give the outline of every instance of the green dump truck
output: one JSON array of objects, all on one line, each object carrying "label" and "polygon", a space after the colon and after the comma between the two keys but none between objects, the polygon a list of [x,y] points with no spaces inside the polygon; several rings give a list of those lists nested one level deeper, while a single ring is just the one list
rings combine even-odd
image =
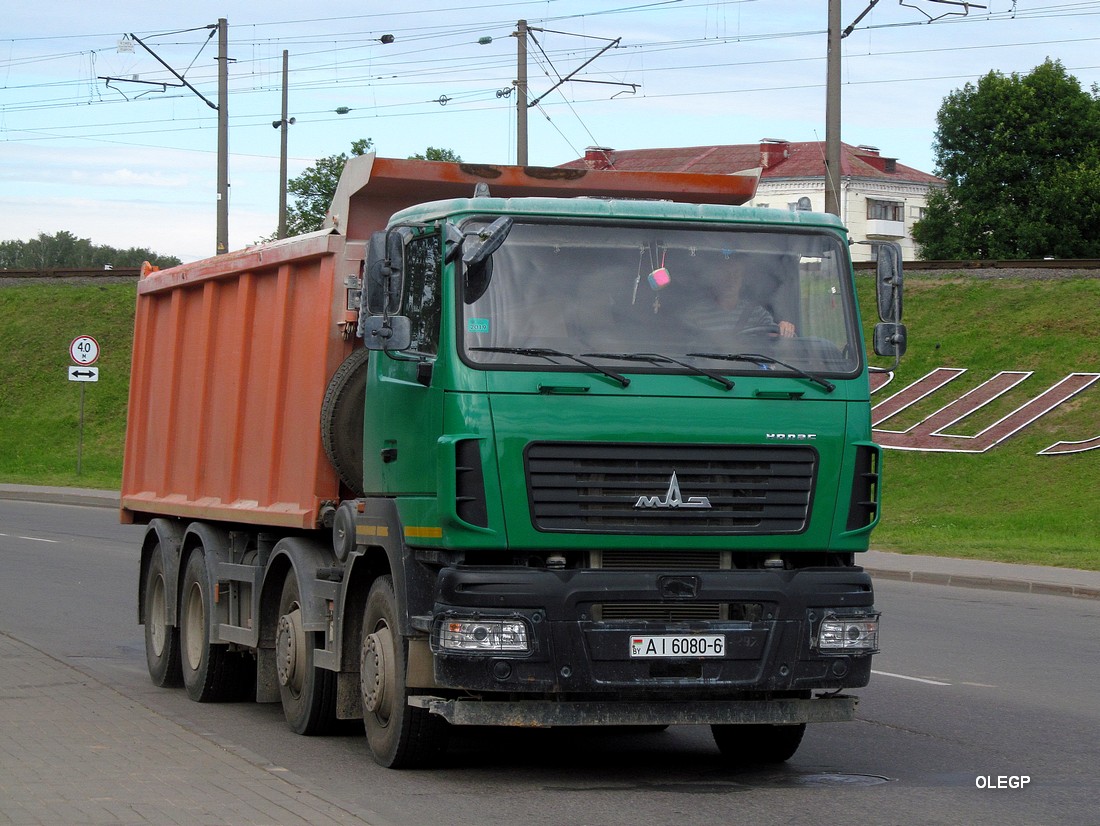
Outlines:
[{"label": "green dump truck", "polygon": [[[868,684],[880,626],[871,580],[858,563],[881,512],[881,454],[871,435],[868,367],[845,228],[833,216],[731,206],[728,180],[711,191],[693,177],[604,172],[563,182],[556,171],[373,160],[342,190],[325,231],[153,274],[140,282],[122,506],[125,521],[146,523],[138,591],[150,673],[159,685],[180,684],[200,702],[242,696],[281,704],[292,730],[323,734],[337,719],[362,718],[373,757],[385,767],[418,766],[439,758],[453,726],[710,726],[721,753],[731,760],[773,762],[793,756],[807,723],[850,720],[857,700],[846,691]],[[898,358],[904,349],[899,249],[878,247],[878,354]],[[370,197],[375,212],[405,203],[386,219],[362,217]],[[447,186],[409,186],[417,177]],[[417,192],[445,196],[418,204]]]}]

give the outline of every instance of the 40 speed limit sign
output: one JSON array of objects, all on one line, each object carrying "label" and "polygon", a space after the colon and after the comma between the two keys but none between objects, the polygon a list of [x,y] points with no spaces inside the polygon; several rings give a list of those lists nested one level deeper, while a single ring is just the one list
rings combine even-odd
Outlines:
[{"label": "40 speed limit sign", "polygon": [[92,365],[98,360],[100,353],[99,345],[95,338],[88,336],[79,336],[70,343],[69,351],[72,361],[82,366]]}]

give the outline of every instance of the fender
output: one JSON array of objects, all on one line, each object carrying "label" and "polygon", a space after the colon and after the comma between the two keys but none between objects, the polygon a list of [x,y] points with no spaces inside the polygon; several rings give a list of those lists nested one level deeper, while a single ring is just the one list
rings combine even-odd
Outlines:
[{"label": "fender", "polygon": [[170,586],[166,589],[166,625],[177,626],[180,567],[180,550],[185,529],[181,523],[166,518],[157,518],[150,521],[147,527],[142,546],[138,588],[138,624],[145,624],[145,580],[149,563],[154,547],[159,543],[161,547],[164,563],[166,583]]},{"label": "fender", "polygon": [[[317,580],[317,569],[333,565],[335,560],[330,545],[313,539],[301,537],[282,538],[275,546],[270,559],[265,567],[262,587],[264,604],[277,606],[285,573],[289,565],[297,579],[303,614],[302,621],[304,630],[310,632],[327,632],[329,617],[326,601],[333,598],[333,583]],[[280,564],[280,560],[286,560],[286,564]]]},{"label": "fender", "polygon": [[[212,595],[214,604],[213,609],[207,618],[210,642],[215,645],[230,642],[220,637],[220,625],[228,622],[228,602],[219,599],[218,568],[231,560],[230,552],[231,540],[229,532],[213,524],[204,522],[193,522],[188,524],[183,534],[182,551],[201,546],[205,558],[208,593]],[[175,591],[179,591],[179,578],[177,574]],[[179,563],[186,554],[181,552]]]}]

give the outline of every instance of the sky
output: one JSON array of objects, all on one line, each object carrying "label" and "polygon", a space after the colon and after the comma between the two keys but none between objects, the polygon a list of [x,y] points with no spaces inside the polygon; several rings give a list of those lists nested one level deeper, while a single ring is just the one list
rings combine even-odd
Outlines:
[{"label": "sky", "polygon": [[[63,231],[117,248],[142,247],[191,262],[215,253],[217,180],[217,22],[226,19],[229,57],[229,248],[239,249],[275,233],[278,211],[281,105],[283,51],[288,53],[288,174],[292,179],[321,158],[349,151],[353,140],[371,138],[379,156],[405,158],[433,147],[453,150],[467,163],[516,163],[517,20],[525,19],[532,32],[528,48],[528,149],[531,165],[554,166],[579,158],[591,144],[618,149],[753,143],[765,138],[825,140],[826,0],[531,0],[524,2],[405,0],[400,11],[369,11],[380,4],[233,0],[174,4],[54,0],[48,16],[32,3],[6,4],[0,47],[0,242]],[[842,141],[871,146],[911,167],[933,173],[936,114],[947,95],[991,71],[1026,74],[1049,57],[1057,60],[1088,89],[1100,83],[1100,1],[986,0],[978,6],[928,0],[842,0],[842,23],[846,28],[872,6],[842,43]]]}]

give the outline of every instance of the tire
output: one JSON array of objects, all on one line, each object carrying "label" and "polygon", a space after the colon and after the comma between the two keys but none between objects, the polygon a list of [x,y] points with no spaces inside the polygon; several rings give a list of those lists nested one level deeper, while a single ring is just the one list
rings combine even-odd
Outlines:
[{"label": "tire", "polygon": [[727,760],[740,764],[773,764],[785,762],[795,754],[803,738],[806,727],[805,723],[792,725],[751,724],[747,725],[711,725],[712,735],[721,753]]},{"label": "tire", "polygon": [[336,673],[315,667],[314,660],[315,632],[305,632],[302,628],[302,611],[299,586],[295,572],[290,569],[285,580],[280,599],[276,641],[277,672],[281,702],[287,724],[294,732],[304,735],[316,735],[330,732],[335,723],[336,691]]},{"label": "tire", "polygon": [[428,765],[438,758],[446,748],[447,722],[425,709],[412,707],[408,703],[409,693],[405,683],[409,642],[399,634],[398,605],[391,576],[386,575],[375,580],[370,589],[364,611],[360,663],[361,688],[365,732],[374,760],[386,768],[413,768]]},{"label": "tire", "polygon": [[243,659],[239,656],[230,654],[226,645],[216,645],[210,643],[209,620],[213,612],[212,596],[209,589],[205,557],[201,549],[196,549],[189,556],[185,570],[180,600],[180,654],[183,683],[189,697],[196,702],[215,702],[237,699],[243,695],[247,687],[242,685]]},{"label": "tire", "polygon": [[172,617],[168,616],[168,596],[170,592],[165,571],[163,550],[158,542],[151,554],[144,582],[144,628],[145,648],[148,670],[154,685],[161,687],[177,687],[182,685],[179,630]]},{"label": "tire", "polygon": [[331,378],[323,399],[321,411],[321,427],[322,445],[329,460],[343,484],[358,497],[363,496],[363,431],[366,379],[366,369],[370,351],[364,347],[353,351],[342,363]]}]

